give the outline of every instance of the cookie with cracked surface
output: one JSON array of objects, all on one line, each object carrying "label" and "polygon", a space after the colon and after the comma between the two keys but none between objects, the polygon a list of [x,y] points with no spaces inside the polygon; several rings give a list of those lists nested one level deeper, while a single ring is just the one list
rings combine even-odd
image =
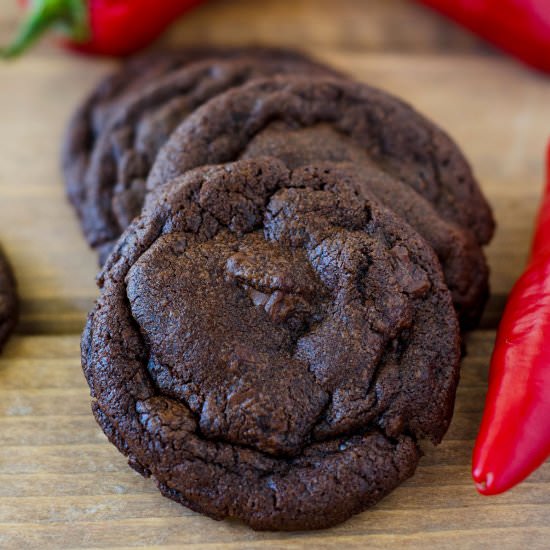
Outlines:
[{"label": "cookie with cracked surface", "polygon": [[464,329],[474,328],[478,324],[489,294],[489,272],[483,251],[471,232],[441,216],[430,202],[411,187],[405,185],[371,161],[365,149],[353,139],[338,132],[328,124],[318,124],[312,127],[295,127],[282,121],[274,121],[263,131],[255,135],[240,155],[242,159],[271,156],[282,160],[288,168],[293,169],[324,159],[350,171],[355,179],[362,181],[381,202],[400,216],[416,230],[434,249],[442,265],[446,281]]},{"label": "cookie with cracked surface", "polygon": [[17,303],[15,281],[10,267],[1,249],[0,250],[0,351],[16,323],[17,317]]},{"label": "cookie with cracked surface", "polygon": [[268,60],[262,55],[247,57],[243,55],[237,59],[223,60],[210,59],[188,65],[182,69],[172,72],[141,90],[126,97],[125,102],[112,114],[110,122],[98,136],[83,181],[83,189],[80,200],[80,209],[82,226],[89,243],[100,252],[100,263],[104,261],[120,234],[141,211],[145,195],[145,183],[158,151],[181,121],[198,107],[216,95],[255,78],[285,73],[302,74],[327,74],[330,70],[302,59],[294,60],[282,55],[280,61],[274,56]]},{"label": "cookie with cracked surface", "polygon": [[362,83],[321,77],[302,79],[285,76],[257,81],[230,91],[218,97],[188,118],[175,132],[159,153],[148,181],[148,188],[152,189],[195,167],[238,160],[244,154],[253,141],[270,131],[274,122],[281,121],[294,128],[309,128],[324,124],[356,142],[366,153],[369,159],[387,173],[411,187],[430,202],[441,216],[470,231],[479,244],[486,244],[492,236],[494,224],[490,208],[482,194],[466,160],[455,143],[440,129],[405,103],[385,92]]},{"label": "cookie with cracked surface", "polygon": [[452,416],[460,353],[458,321],[437,258],[422,238],[348,175],[326,166],[307,166],[291,171],[275,159],[256,159],[192,170],[158,191],[116,245],[99,279],[101,294],[81,340],[83,368],[91,390],[94,414],[107,435],[140,473],[153,476],[164,495],[216,519],[237,517],[256,529],[312,529],[336,524],[372,505],[414,473],[420,454],[418,439],[441,441]]}]

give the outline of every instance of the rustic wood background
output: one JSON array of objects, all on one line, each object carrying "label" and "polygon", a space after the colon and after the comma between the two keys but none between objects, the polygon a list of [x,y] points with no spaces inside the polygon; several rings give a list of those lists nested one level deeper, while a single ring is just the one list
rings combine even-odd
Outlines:
[{"label": "rustic wood background", "polygon": [[[221,44],[264,43],[299,47],[361,79],[400,95],[447,129],[465,150],[492,205],[499,225],[497,235],[487,251],[491,266],[493,295],[481,329],[470,335],[453,424],[442,446],[428,447],[415,476],[374,508],[331,530],[306,533],[256,533],[235,522],[213,522],[160,497],[153,485],[128,468],[122,456],[108,443],[90,415],[88,391],[79,367],[79,334],[95,296],[96,260],[83,241],[73,212],[65,200],[58,163],[61,134],[72,108],[114,63],[67,55],[45,42],[19,62],[0,65],[0,239],[16,270],[23,309],[17,332],[0,358],[0,548],[115,548],[142,546],[212,548],[399,547],[414,548],[549,548],[550,529],[550,462],[509,494],[485,499],[477,494],[469,477],[470,455],[483,404],[488,363],[497,322],[507,294],[525,260],[543,177],[543,151],[550,132],[550,80],[496,53],[475,38],[413,3],[395,0],[219,0],[201,6],[168,33],[163,42],[185,44],[211,42]],[[0,43],[6,43],[18,19],[14,0],[0,0]]]}]

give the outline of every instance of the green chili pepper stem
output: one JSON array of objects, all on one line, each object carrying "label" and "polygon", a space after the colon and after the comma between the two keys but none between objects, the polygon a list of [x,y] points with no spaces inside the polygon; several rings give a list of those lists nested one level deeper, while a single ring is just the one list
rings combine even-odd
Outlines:
[{"label": "green chili pepper stem", "polygon": [[86,0],[33,0],[30,6],[29,11],[14,41],[6,48],[0,51],[0,58],[14,58],[23,52],[49,28],[60,25],[67,31],[71,40],[78,42],[84,42],[89,37],[89,29]]}]

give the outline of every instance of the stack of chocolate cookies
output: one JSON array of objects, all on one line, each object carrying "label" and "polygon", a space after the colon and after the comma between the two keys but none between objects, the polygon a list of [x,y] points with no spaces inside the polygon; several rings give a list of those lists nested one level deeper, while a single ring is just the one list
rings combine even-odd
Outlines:
[{"label": "stack of chocolate cookies", "polygon": [[482,248],[493,236],[492,214],[463,155],[447,135],[405,103],[377,89],[356,82],[295,52],[265,49],[201,50],[147,55],[131,62],[101,84],[73,117],[62,157],[69,196],[79,215],[86,239],[100,253],[100,296],[89,318],[82,342],[83,369],[91,389],[93,413],[106,434],[140,474],[153,477],[164,495],[213,518],[239,518],[256,529],[305,529],[331,526],[375,503],[413,473],[421,455],[420,440],[440,442],[450,423],[459,373],[461,331],[477,324],[488,294],[488,272]]}]

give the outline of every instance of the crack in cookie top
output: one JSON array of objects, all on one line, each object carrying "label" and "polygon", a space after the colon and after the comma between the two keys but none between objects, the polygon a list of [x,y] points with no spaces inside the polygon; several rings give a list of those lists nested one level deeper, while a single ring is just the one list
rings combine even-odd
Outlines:
[{"label": "crack in cookie top", "polygon": [[103,259],[120,234],[141,210],[145,189],[145,180],[159,147],[165,142],[174,128],[194,109],[215,95],[252,78],[282,73],[338,74],[333,71],[296,52],[266,48],[233,48],[223,49],[209,48],[177,52],[170,55],[153,54],[133,61],[112,77],[106,80],[75,114],[67,132],[63,157],[63,163],[69,196],[79,213],[86,236],[90,244],[99,249]]},{"label": "crack in cookie top", "polygon": [[[385,92],[360,83],[321,77],[302,79],[287,76],[257,81],[230,91],[210,102],[191,116],[174,132],[157,157],[148,181],[148,188],[152,189],[195,167],[237,160],[246,154],[247,147],[274,123],[280,121],[293,128],[313,127],[323,124],[352,139],[367,152],[369,159],[390,175],[408,185],[432,203],[443,218],[455,222],[471,232],[480,245],[490,241],[494,227],[491,211],[481,192],[468,164],[458,148],[446,134],[406,104]],[[346,154],[343,146],[338,157]]]},{"label": "crack in cookie top", "polygon": [[435,255],[421,237],[356,184],[351,176],[325,166],[310,166],[291,171],[278,161],[265,159],[198,169],[185,174],[157,193],[119,241],[100,278],[101,295],[83,338],[83,367],[94,398],[94,413],[108,436],[142,473],[153,475],[165,495],[215,518],[238,517],[256,528],[285,529],[324,527],[341,521],[379,500],[413,472],[420,454],[415,440],[426,437],[438,443],[447,429],[452,413],[460,352],[457,319]]},{"label": "crack in cookie top", "polygon": [[11,332],[17,320],[17,302],[15,285],[15,281],[11,270],[0,248],[0,351],[7,338]]}]

